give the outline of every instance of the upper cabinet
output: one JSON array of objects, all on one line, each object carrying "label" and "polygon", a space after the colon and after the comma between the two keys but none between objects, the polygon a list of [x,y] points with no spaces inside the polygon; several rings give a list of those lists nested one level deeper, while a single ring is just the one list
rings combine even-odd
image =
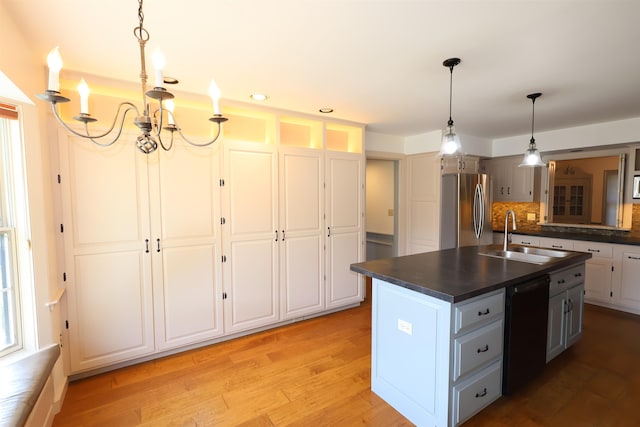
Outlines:
[{"label": "upper cabinet", "polygon": [[496,158],[485,161],[486,168],[491,178],[492,185],[492,200],[502,202],[536,202],[540,200],[540,168],[524,167],[519,167],[521,160],[521,156],[512,157]]},{"label": "upper cabinet", "polygon": [[441,160],[441,173],[444,175],[449,174],[466,173],[470,174],[474,174],[479,172],[479,158],[470,156],[458,156],[454,157],[443,157]]}]

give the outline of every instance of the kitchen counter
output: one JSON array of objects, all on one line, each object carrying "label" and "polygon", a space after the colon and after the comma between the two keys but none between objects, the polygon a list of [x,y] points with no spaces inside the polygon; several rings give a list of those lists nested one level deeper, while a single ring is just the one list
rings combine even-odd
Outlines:
[{"label": "kitchen counter", "polygon": [[[372,286],[372,343],[371,386],[373,391],[416,425],[433,426],[459,426],[501,396],[503,377],[504,331],[508,322],[506,315],[507,293],[504,289],[512,285],[531,284],[545,274],[560,270],[579,276],[572,270],[591,257],[590,253],[572,252],[567,256],[542,265],[481,255],[480,250],[501,249],[502,245],[465,247],[364,262],[351,265],[351,270],[373,277]],[[540,358],[544,364],[545,351],[543,338]],[[520,293],[528,298],[530,292]],[[545,298],[544,311],[549,302]]]},{"label": "kitchen counter", "polygon": [[[601,230],[593,231],[595,230],[586,228],[579,232],[559,231],[554,230],[553,227],[545,227],[540,231],[510,230],[509,233],[524,235],[562,239],[586,241],[604,243],[631,245],[640,246],[640,238],[617,232],[609,234],[602,233]],[[504,234],[504,229],[496,229],[492,232],[497,233]]]},{"label": "kitchen counter", "polygon": [[591,254],[572,251],[570,256],[542,265],[510,260],[501,259],[480,255],[479,251],[491,248],[501,248],[502,244],[478,247],[472,246],[377,260],[359,263],[351,265],[351,270],[423,294],[451,303],[455,303],[534,278],[551,271],[591,259]]}]

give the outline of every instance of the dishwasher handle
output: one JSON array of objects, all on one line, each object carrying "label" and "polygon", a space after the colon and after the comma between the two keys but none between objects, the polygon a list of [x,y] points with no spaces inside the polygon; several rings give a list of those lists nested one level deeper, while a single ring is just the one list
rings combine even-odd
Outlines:
[{"label": "dishwasher handle", "polygon": [[514,286],[512,289],[512,294],[524,294],[534,292],[543,287],[547,287],[550,283],[550,279],[548,275],[542,280],[537,280],[533,282],[529,282]]}]

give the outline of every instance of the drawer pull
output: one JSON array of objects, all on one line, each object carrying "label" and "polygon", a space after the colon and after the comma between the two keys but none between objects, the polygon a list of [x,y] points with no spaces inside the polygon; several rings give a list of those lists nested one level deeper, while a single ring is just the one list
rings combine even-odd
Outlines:
[{"label": "drawer pull", "polygon": [[582,274],[580,273],[576,273],[575,272],[574,277],[582,277]]},{"label": "drawer pull", "polygon": [[640,260],[640,257],[630,256],[628,256],[628,259],[636,260]]},{"label": "drawer pull", "polygon": [[477,349],[477,353],[487,352],[489,348],[488,344],[487,346],[486,344],[483,348],[479,348]]},{"label": "drawer pull", "polygon": [[556,282],[559,284],[564,284],[565,282],[565,280],[563,279],[561,279]]},{"label": "drawer pull", "polygon": [[478,311],[478,316],[488,315],[490,312],[489,308],[487,308],[484,312],[482,311]]},{"label": "drawer pull", "polygon": [[552,243],[552,248],[556,248],[561,249],[564,247],[561,245],[553,245]]},{"label": "drawer pull", "polygon": [[531,242],[523,241],[522,240],[521,244],[526,245],[531,245]]},{"label": "drawer pull", "polygon": [[590,252],[598,253],[601,251],[598,249],[594,249],[588,248],[589,253]]},{"label": "drawer pull", "polygon": [[485,387],[482,392],[478,393],[476,393],[475,397],[477,398],[486,396],[487,394],[487,388]]}]

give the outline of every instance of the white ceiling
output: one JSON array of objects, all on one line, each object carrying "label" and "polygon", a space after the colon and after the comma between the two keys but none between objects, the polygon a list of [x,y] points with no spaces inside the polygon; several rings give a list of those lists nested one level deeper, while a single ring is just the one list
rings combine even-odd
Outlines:
[{"label": "white ceiling", "polygon": [[[147,57],[159,46],[167,58],[166,74],[180,79],[179,90],[206,94],[212,76],[220,86],[223,99],[247,102],[250,93],[257,91],[270,95],[265,105],[317,115],[320,107],[334,107],[333,117],[365,123],[371,131],[400,136],[416,135],[445,127],[449,114],[449,69],[441,64],[449,56],[463,59],[453,73],[453,117],[458,133],[490,138],[527,134],[531,131],[531,102],[525,95],[540,91],[544,95],[536,101],[536,132],[640,116],[640,0],[465,0],[148,0],[144,5],[144,24],[150,34]],[[1,0],[45,64],[47,52],[58,44],[66,69],[135,82],[139,74],[139,51],[132,29],[138,26],[137,0]]]}]

